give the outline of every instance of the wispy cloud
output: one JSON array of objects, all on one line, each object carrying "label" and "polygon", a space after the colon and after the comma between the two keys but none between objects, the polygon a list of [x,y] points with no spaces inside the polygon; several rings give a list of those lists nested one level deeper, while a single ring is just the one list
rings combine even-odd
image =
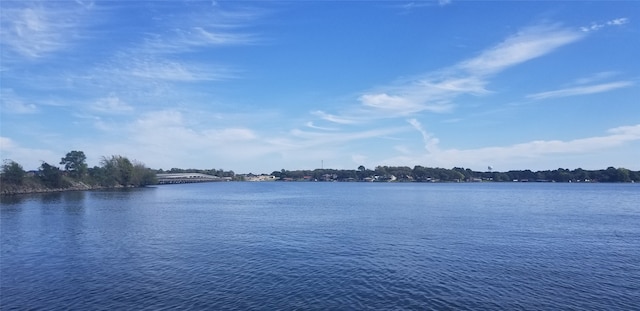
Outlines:
[{"label": "wispy cloud", "polygon": [[204,8],[200,10],[192,10],[175,14],[154,16],[154,20],[161,21],[164,31],[146,34],[145,38],[135,44],[119,50],[111,59],[98,69],[98,74],[103,73],[109,76],[124,77],[125,80],[137,81],[143,84],[147,82],[154,88],[155,83],[161,81],[169,83],[176,82],[190,82],[217,81],[237,78],[241,71],[233,68],[233,66],[218,63],[214,60],[209,60],[205,62],[189,61],[185,55],[196,52],[200,53],[216,48],[227,46],[248,45],[263,41],[259,35],[246,31],[265,13],[259,9],[247,8],[229,11],[215,6]]},{"label": "wispy cloud", "polygon": [[395,128],[386,128],[348,132],[338,132],[334,133],[322,132],[312,132],[295,129],[291,131],[291,136],[298,139],[296,145],[300,148],[307,148],[312,146],[329,145],[337,143],[342,143],[371,138],[375,138],[400,132],[407,130],[403,128],[397,127]]},{"label": "wispy cloud", "polygon": [[130,76],[135,79],[163,80],[167,81],[186,82],[222,80],[232,76],[228,70],[215,66],[203,64],[191,64],[185,61],[181,61],[165,59],[149,58],[135,58],[120,64],[130,67],[125,71],[120,71],[121,74]]},{"label": "wispy cloud", "polygon": [[92,110],[108,114],[117,114],[128,113],[134,110],[133,107],[128,104],[113,94],[109,96],[104,98],[99,99],[91,106]]},{"label": "wispy cloud", "polygon": [[611,71],[602,71],[604,72],[599,72],[588,76],[577,79],[573,82],[573,85],[580,85],[589,84],[593,83],[598,82],[612,78],[620,74],[619,72]]},{"label": "wispy cloud", "polygon": [[[179,111],[172,108],[142,113],[128,124],[122,124],[117,127],[106,127],[105,130],[112,131],[111,140],[89,148],[98,152],[120,153],[135,158],[146,158],[145,163],[153,167],[160,167],[165,163],[183,163],[188,166],[190,162],[206,167],[207,159],[215,159],[227,165],[251,162],[257,162],[256,167],[260,167],[263,159],[270,157],[286,159],[288,156],[302,152],[308,153],[315,157],[322,155],[328,158],[335,157],[336,150],[351,142],[381,137],[407,131],[407,127],[393,127],[347,131],[310,128],[308,130],[296,129],[280,132],[270,132],[260,131],[250,127],[237,125],[222,126],[208,122],[193,113]],[[150,160],[147,154],[155,154]],[[298,164],[288,163],[288,167]],[[137,146],[133,149],[127,146]],[[295,157],[297,161],[302,161]]]},{"label": "wispy cloud", "polygon": [[305,124],[305,125],[310,128],[318,130],[329,131],[337,131],[338,129],[334,127],[325,127],[317,126],[312,122],[310,121]]},{"label": "wispy cloud", "polygon": [[4,89],[0,89],[0,105],[4,113],[28,114],[40,112],[38,108],[34,103],[29,103],[22,99],[11,89],[6,89],[2,88]]},{"label": "wispy cloud", "polygon": [[126,140],[119,142],[124,144],[121,148],[117,143],[107,144],[109,149],[118,150],[128,145],[135,145],[137,150],[122,150],[127,154],[137,155],[141,157],[150,154],[158,155],[158,159],[148,159],[149,164],[159,166],[163,163],[184,163],[189,166],[188,161],[204,166],[203,159],[210,158],[216,158],[228,161],[244,158],[248,156],[254,157],[262,154],[263,143],[255,132],[249,128],[236,126],[232,127],[199,126],[199,120],[190,118],[190,116],[176,110],[158,110],[141,114],[137,119],[128,125],[124,126],[126,133]]},{"label": "wispy cloud", "polygon": [[550,154],[570,154],[590,152],[596,150],[600,150],[620,145],[628,142],[640,140],[640,124],[637,125],[625,126],[614,128],[607,130],[608,135],[576,139],[567,141],[555,140],[546,141],[540,140],[523,143],[502,147],[491,147],[468,150],[448,150],[444,152],[445,156],[460,157],[466,157],[475,156],[486,160],[495,159],[495,160],[512,158],[527,157],[535,157]]},{"label": "wispy cloud", "polygon": [[[185,93],[185,88],[206,83],[235,79],[244,73],[233,64],[217,61],[213,52],[205,57],[192,57],[192,53],[204,54],[220,47],[253,44],[261,40],[254,34],[248,32],[262,13],[258,10],[248,8],[231,11],[207,6],[201,10],[154,10],[149,14],[140,15],[149,18],[138,23],[123,23],[122,28],[115,27],[109,35],[124,40],[104,45],[107,50],[96,53],[85,49],[67,49],[82,66],[75,66],[52,56],[50,69],[13,71],[9,77],[14,85],[24,85],[33,90],[27,97],[40,104],[45,92],[52,93],[74,89],[74,96],[86,98],[80,100],[66,99],[66,103],[74,103],[85,108],[86,102],[95,103],[93,110],[107,112],[109,105],[115,103],[96,98],[96,94],[118,94],[119,101],[126,102],[126,106],[111,107],[110,112],[119,111],[123,108],[149,106],[156,109],[160,106],[174,105],[179,101],[187,101],[189,96],[197,96],[191,89]],[[21,66],[29,66],[25,59],[41,57],[72,46],[72,41],[80,35],[89,33],[91,22],[84,22],[89,16],[106,20],[120,16],[120,11],[132,7],[83,1],[77,3],[71,2],[61,8],[45,6],[27,5],[5,10],[4,3],[2,13],[2,70],[12,70],[11,66],[7,65],[7,50],[17,55],[22,51],[15,63]],[[18,17],[4,18],[4,15],[17,15],[31,9],[43,21],[31,27],[39,31],[18,37],[14,30],[21,23]],[[203,5],[177,2],[170,5]],[[147,6],[164,5],[157,2],[151,2]],[[158,27],[144,28],[156,22]],[[20,107],[14,102],[15,111]]]},{"label": "wispy cloud", "polygon": [[390,5],[395,8],[400,9],[405,13],[409,12],[416,9],[428,7],[434,7],[438,6],[443,7],[448,5],[452,3],[452,0],[415,0],[417,1],[412,1],[404,3]]},{"label": "wispy cloud", "polygon": [[317,111],[312,112],[312,114],[326,121],[339,124],[356,124],[360,122],[356,119],[358,118],[350,117],[344,117],[326,113],[326,112],[318,110],[319,111]]},{"label": "wispy cloud", "polygon": [[583,95],[599,93],[605,92],[634,85],[634,83],[630,81],[618,81],[614,82],[599,84],[574,87],[550,91],[527,95],[526,98],[537,100],[563,97]]},{"label": "wispy cloud", "polygon": [[457,65],[457,67],[474,75],[480,75],[482,76],[497,73],[507,68],[539,57],[549,53],[558,48],[581,39],[584,35],[579,32],[566,28],[561,28],[555,25],[540,25],[526,28],[497,45],[483,52],[478,56]]},{"label": "wispy cloud", "polygon": [[470,149],[443,149],[436,152],[429,152],[409,155],[405,154],[381,161],[385,163],[392,163],[396,165],[404,163],[410,165],[416,163],[429,163],[433,166],[447,167],[460,166],[480,168],[489,165],[496,165],[503,167],[516,164],[521,167],[523,163],[532,169],[537,159],[550,155],[587,154],[606,150],[640,140],[640,124],[635,125],[617,127],[608,130],[606,135],[564,141],[560,140],[538,140],[506,146],[499,146]]},{"label": "wispy cloud", "polygon": [[150,52],[167,54],[170,53],[180,53],[187,52],[208,47],[219,46],[253,44],[260,41],[258,36],[254,34],[237,33],[229,32],[222,32],[214,30],[208,30],[198,26],[194,26],[187,30],[178,29],[169,35],[153,35],[147,39],[144,45],[139,48]]},{"label": "wispy cloud", "polygon": [[78,6],[74,8],[66,5],[45,6],[46,3],[39,3],[11,1],[2,3],[0,30],[0,36],[3,49],[26,58],[39,58],[66,48],[75,40],[79,38],[80,25],[86,20],[84,7]]},{"label": "wispy cloud", "polygon": [[437,152],[439,151],[438,145],[439,141],[438,139],[434,137],[425,130],[422,125],[418,120],[414,119],[410,119],[406,121],[414,127],[417,131],[421,133],[423,140],[425,149],[428,153]]},{"label": "wispy cloud", "polygon": [[618,26],[623,25],[629,23],[629,19],[625,17],[621,18],[619,18],[610,20],[602,23],[598,23],[594,22],[590,26],[586,26],[579,28],[584,32],[591,32],[599,30],[605,27],[614,26]]},{"label": "wispy cloud", "polygon": [[[27,170],[35,169],[40,166],[42,161],[51,161],[51,159],[58,159],[61,157],[50,150],[37,148],[32,148],[23,146],[7,137],[0,136],[0,157],[4,160],[10,159],[18,162]],[[58,162],[50,162],[50,164],[56,165]]]},{"label": "wispy cloud", "polygon": [[490,78],[506,69],[545,55],[561,47],[582,39],[586,34],[576,30],[555,25],[544,24],[525,28],[496,45],[481,52],[476,56],[443,69],[400,81],[388,86],[380,87],[362,94],[358,98],[361,110],[351,114],[334,115],[323,113],[318,115],[325,120],[333,122],[346,124],[348,120],[353,120],[356,115],[370,119],[391,118],[412,116],[422,112],[431,112],[440,113],[451,112],[455,106],[453,102],[457,97],[464,95],[481,96],[493,93],[485,87],[489,84]]},{"label": "wispy cloud", "polygon": [[181,15],[169,17],[157,17],[172,31],[149,34],[142,45],[138,46],[136,53],[165,54],[191,52],[207,48],[240,45],[254,44],[264,42],[264,38],[253,32],[245,30],[257,20],[267,13],[263,10],[245,7],[241,10],[225,10],[215,7],[193,11]]},{"label": "wispy cloud", "polygon": [[385,110],[392,112],[397,112],[402,115],[407,114],[411,114],[422,110],[422,106],[406,97],[400,96],[392,96],[385,93],[380,93],[378,94],[366,94],[362,95],[359,99],[364,106],[369,107],[376,109],[380,109]]},{"label": "wispy cloud", "polygon": [[75,0],[76,3],[88,9],[92,8],[95,4],[95,1],[91,0],[86,1],[80,0]]}]

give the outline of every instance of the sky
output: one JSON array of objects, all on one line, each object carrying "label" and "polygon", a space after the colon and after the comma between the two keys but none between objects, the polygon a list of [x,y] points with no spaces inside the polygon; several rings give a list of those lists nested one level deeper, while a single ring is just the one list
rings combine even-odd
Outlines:
[{"label": "sky", "polygon": [[461,167],[484,171],[490,166],[493,170],[602,169],[612,166],[640,171],[640,1],[195,1],[3,0],[0,4],[0,122],[1,159],[17,161],[27,170],[38,168],[44,162],[57,165],[71,149],[85,152],[89,166],[99,165],[102,156],[122,155],[156,169],[187,168],[232,170],[237,173],[269,173],[274,171],[325,168],[344,169],[383,166]]}]

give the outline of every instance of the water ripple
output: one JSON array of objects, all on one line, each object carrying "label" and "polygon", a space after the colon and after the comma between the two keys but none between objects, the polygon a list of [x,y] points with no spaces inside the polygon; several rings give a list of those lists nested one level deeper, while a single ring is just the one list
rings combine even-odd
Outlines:
[{"label": "water ripple", "polygon": [[[1,205],[1,243],[0,306],[2,310],[46,310],[53,309],[98,310],[129,309],[143,310],[206,309],[243,310],[339,310],[350,309],[419,310],[626,310],[639,309],[640,267],[636,264],[640,253],[640,210],[634,204],[638,192],[595,188],[585,185],[584,191],[559,192],[553,185],[531,185],[531,192],[523,191],[524,186],[494,185],[489,186],[404,184],[261,184],[228,183],[222,184],[179,185],[131,192],[89,192],[80,200],[59,195],[52,199],[28,199]],[[606,201],[614,196],[619,205],[613,206]],[[560,197],[569,204],[543,198]],[[580,201],[588,194],[588,206]]]}]

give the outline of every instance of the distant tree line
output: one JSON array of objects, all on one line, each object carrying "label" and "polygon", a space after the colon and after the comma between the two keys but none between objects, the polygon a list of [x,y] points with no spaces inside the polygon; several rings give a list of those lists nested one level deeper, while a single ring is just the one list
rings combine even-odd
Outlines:
[{"label": "distant tree line", "polygon": [[640,182],[640,171],[634,171],[623,168],[608,167],[607,169],[595,170],[585,170],[580,168],[572,170],[560,168],[555,170],[534,171],[528,170],[513,170],[505,172],[489,171],[476,171],[459,167],[455,167],[451,169],[416,166],[412,168],[405,166],[378,166],[372,170],[361,166],[356,169],[350,170],[323,169],[307,170],[287,170],[275,171],[271,173],[280,180],[348,181],[387,181],[410,182],[451,182],[474,181],[486,181],[505,182],[509,181],[554,182]]},{"label": "distant tree line", "polygon": [[[173,168],[169,170],[151,170],[142,163],[117,155],[102,158],[99,166],[87,167],[85,152],[73,150],[67,153],[59,163],[62,168],[43,161],[37,171],[26,172],[20,164],[11,160],[4,160],[0,172],[0,193],[30,192],[30,190],[77,188],[84,189],[103,187],[136,187],[157,184],[156,173],[199,173],[222,177],[229,177],[235,180],[244,180],[243,175],[237,175],[232,171],[226,171],[222,169],[185,169]],[[378,166],[371,170],[361,165],[356,169],[279,170],[271,173],[277,180],[290,181],[306,180],[321,181],[438,182],[488,181],[501,182],[513,181],[548,182],[640,182],[640,171],[634,171],[623,168],[610,167],[599,170],[586,170],[579,168],[572,170],[560,168],[553,170],[536,171],[526,170],[513,170],[505,172],[491,171],[478,171],[457,167],[451,169],[416,166],[412,168],[405,166]]]},{"label": "distant tree line", "polygon": [[22,165],[12,160],[5,160],[0,171],[0,193],[27,192],[35,190],[77,188],[83,189],[101,187],[138,187],[157,183],[155,172],[146,167],[141,162],[131,161],[125,157],[117,155],[101,158],[100,166],[88,167],[84,152],[75,150],[67,153],[61,160],[59,164],[63,166],[63,169],[43,161],[38,170],[28,172],[23,169]]}]

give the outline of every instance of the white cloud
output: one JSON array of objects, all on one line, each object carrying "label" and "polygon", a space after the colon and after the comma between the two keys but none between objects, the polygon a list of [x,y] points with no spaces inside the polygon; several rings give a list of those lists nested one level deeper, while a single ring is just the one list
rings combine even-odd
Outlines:
[{"label": "white cloud", "polygon": [[447,151],[450,155],[471,156],[471,154],[489,159],[496,159],[518,157],[534,157],[552,154],[572,154],[589,152],[614,147],[632,141],[640,140],[640,124],[632,126],[625,126],[611,129],[607,131],[610,135],[583,138],[566,141],[555,140],[545,141],[534,141],[503,147],[490,147],[471,150],[451,150]]},{"label": "white cloud", "polygon": [[291,131],[291,136],[298,139],[296,145],[301,148],[305,148],[323,145],[341,143],[370,138],[377,138],[404,131],[404,128],[381,128],[383,129],[363,130],[363,131],[327,133],[328,132],[311,132],[295,129]]},{"label": "white cloud", "polygon": [[88,9],[92,8],[95,4],[95,2],[93,1],[89,1],[75,0],[75,2],[84,7]]},{"label": "white cloud", "polygon": [[409,147],[408,147],[404,145],[397,145],[393,147],[393,149],[403,154],[407,155],[412,153]]},{"label": "white cloud", "polygon": [[324,120],[335,123],[342,124],[354,124],[359,123],[359,121],[353,118],[349,117],[336,116],[336,115],[326,113],[322,111],[316,111],[312,112],[312,114],[317,116]]},{"label": "white cloud", "polygon": [[[125,137],[90,149],[112,153],[120,153],[131,157],[144,158],[147,165],[154,167],[165,167],[168,163],[181,166],[208,167],[207,162],[214,159],[226,167],[241,165],[245,167],[259,167],[265,163],[260,159],[279,157],[289,165],[308,161],[314,157],[321,159],[331,159],[336,157],[337,150],[349,142],[382,137],[407,130],[407,127],[377,129],[346,132],[342,131],[307,131],[296,129],[287,132],[266,134],[247,127],[236,126],[226,127],[213,127],[202,121],[197,116],[175,110],[162,110],[144,113],[128,126],[124,126],[126,133],[117,137]],[[299,157],[301,151],[308,156]],[[149,154],[154,154],[150,159]]]},{"label": "white cloud", "polygon": [[613,135],[622,141],[627,140],[635,140],[640,138],[640,124],[636,125],[626,126],[622,126],[610,129],[607,132]]},{"label": "white cloud", "polygon": [[104,113],[112,114],[116,114],[127,113],[133,111],[133,107],[129,105],[118,97],[112,94],[110,96],[97,100],[91,107],[93,110]]},{"label": "white cloud", "polygon": [[180,14],[169,16],[161,16],[162,20],[172,31],[164,33],[151,34],[142,45],[137,47],[136,53],[153,54],[182,53],[202,49],[222,46],[255,44],[263,40],[257,35],[243,30],[257,20],[264,12],[256,9],[246,8],[242,10],[232,11],[222,10],[216,7],[192,11],[187,14]]},{"label": "white cloud", "polygon": [[357,112],[359,122],[385,118],[408,117],[424,111],[439,113],[451,112],[455,106],[452,102],[458,97],[464,95],[481,96],[493,93],[486,88],[490,77],[508,68],[547,54],[563,46],[581,39],[586,35],[577,31],[555,25],[539,25],[526,28],[519,32],[509,37],[502,42],[483,51],[477,56],[461,62],[445,69],[424,74],[420,76],[398,82],[392,85],[365,92],[357,98],[364,111],[357,111],[350,116],[345,114],[335,115],[325,113],[315,114],[326,120],[338,123],[348,124],[347,120],[355,120],[354,116]]},{"label": "white cloud", "polygon": [[611,20],[607,22],[607,25],[621,25],[625,24],[629,22],[629,19],[627,18],[619,18],[617,19]]},{"label": "white cloud", "polygon": [[27,58],[38,58],[65,49],[75,40],[79,37],[78,32],[86,11],[58,5],[54,6],[46,6],[42,4],[33,4],[29,2],[3,2],[1,11],[0,26],[0,36],[3,48]]},{"label": "white cloud", "polygon": [[4,137],[0,136],[0,157],[4,160],[12,160],[22,165],[25,170],[33,170],[38,168],[43,161],[55,166],[58,162],[61,156],[50,150],[45,149],[24,147],[18,144],[8,137]]},{"label": "white cloud", "polygon": [[[435,79],[431,80],[427,79],[419,81],[419,85],[423,86],[427,89],[431,88],[434,90],[438,90],[444,93],[449,93],[453,94],[458,93],[464,93],[476,95],[482,95],[490,93],[485,87],[487,81],[475,76],[466,76],[468,77],[460,78],[448,77],[442,80]],[[430,92],[435,95],[435,91]]]},{"label": "white cloud", "polygon": [[438,0],[434,2],[430,1],[420,0],[416,0],[418,1],[414,1],[400,4],[396,5],[389,5],[392,7],[401,9],[405,12],[407,12],[414,9],[420,8],[427,7],[444,6],[448,5],[452,3],[452,0]]},{"label": "white cloud", "polygon": [[368,157],[364,155],[360,154],[355,154],[351,156],[351,161],[357,165],[362,165],[368,161]]},{"label": "white cloud", "polygon": [[0,89],[0,103],[3,112],[7,113],[26,114],[30,114],[39,112],[38,107],[33,103],[29,103],[22,99],[11,89]]},{"label": "white cloud", "polygon": [[310,128],[319,130],[328,131],[334,131],[338,130],[337,128],[327,127],[316,126],[313,122],[310,121],[305,124],[305,125]]},{"label": "white cloud", "polygon": [[620,26],[628,23],[629,19],[625,17],[626,18],[619,18],[610,20],[602,23],[598,23],[594,22],[589,26],[584,26],[579,29],[584,32],[591,32],[599,30],[605,27],[614,26]]},{"label": "white cloud", "polygon": [[521,167],[535,168],[544,159],[545,163],[551,163],[556,156],[571,155],[580,155],[607,151],[613,148],[640,140],[640,124],[628,126],[623,126],[607,130],[608,135],[583,138],[565,141],[559,140],[538,140],[506,146],[499,146],[469,149],[443,149],[436,152],[429,152],[416,155],[403,155],[382,161],[391,165],[397,165],[421,163],[427,163],[431,166],[449,167],[458,166],[481,168],[491,164],[503,167],[519,163]]},{"label": "white cloud", "polygon": [[201,125],[199,120],[187,117],[181,112],[173,110],[163,110],[146,113],[139,118],[131,128],[131,134],[138,142],[143,143],[146,141],[158,143],[170,142],[179,148],[187,150],[197,150],[221,148],[220,143],[230,144],[259,139],[258,137],[251,129],[241,127],[219,128],[209,128],[207,127],[200,129]]},{"label": "white cloud", "polygon": [[139,47],[140,50],[149,53],[165,54],[172,53],[180,53],[216,46],[241,45],[252,44],[259,41],[258,36],[251,34],[224,32],[204,28],[199,26],[194,26],[187,30],[178,29],[174,31],[173,35],[165,36],[156,35],[146,40],[144,45]]},{"label": "white cloud", "polygon": [[483,52],[478,56],[469,60],[460,63],[457,67],[468,72],[473,75],[487,75],[497,73],[507,68],[533,59],[549,53],[560,47],[576,41],[584,37],[581,33],[568,29],[555,26],[542,25],[526,28],[497,45]]},{"label": "white cloud", "polygon": [[165,128],[169,128],[182,127],[184,124],[184,120],[183,115],[179,111],[169,110],[163,110],[161,111],[156,111],[150,112],[145,114],[135,122],[135,130],[147,131],[151,131],[151,132]]},{"label": "white cloud", "polygon": [[550,91],[527,95],[526,98],[537,100],[563,97],[583,95],[599,93],[605,92],[634,85],[634,83],[630,81],[619,81],[617,82],[606,83],[600,84],[574,87]]},{"label": "white cloud", "polygon": [[440,151],[439,150],[438,145],[439,141],[438,139],[434,137],[425,130],[422,125],[418,120],[414,119],[410,119],[406,121],[419,132],[421,133],[423,140],[425,150],[429,153],[436,152]]},{"label": "white cloud", "polygon": [[[133,27],[113,31],[127,31],[127,40],[116,46],[103,58],[98,58],[90,68],[72,71],[57,79],[47,79],[46,84],[55,81],[55,88],[67,87],[85,90],[98,90],[103,93],[117,92],[121,100],[137,107],[143,106],[174,105],[176,101],[188,100],[184,97],[199,95],[192,91],[180,95],[186,86],[209,82],[226,80],[238,78],[242,71],[214,60],[191,56],[193,52],[201,53],[221,46],[253,44],[259,40],[257,36],[246,33],[244,29],[252,26],[260,15],[258,11],[250,9],[231,12],[206,6],[199,10],[156,10],[151,18],[139,23],[130,24],[123,27]],[[165,30],[149,33],[142,25],[158,23],[157,28]],[[115,15],[120,8],[109,7],[109,12]],[[43,83],[32,83],[40,88]]]},{"label": "white cloud", "polygon": [[224,69],[210,65],[200,64],[189,64],[183,61],[172,60],[150,57],[148,58],[131,58],[122,62],[114,69],[107,69],[107,71],[117,71],[122,76],[127,76],[133,79],[164,80],[170,82],[191,82],[217,80],[225,79],[230,77],[229,72]]},{"label": "white cloud", "polygon": [[599,72],[586,77],[581,78],[577,79],[574,83],[576,85],[588,84],[593,83],[611,78],[619,74],[618,72],[612,71],[605,71],[603,72]]},{"label": "white cloud", "polygon": [[218,142],[230,142],[247,141],[251,141],[257,139],[258,137],[252,130],[245,128],[226,128],[221,130],[208,130],[203,132],[203,138],[207,140]]},{"label": "white cloud", "polygon": [[408,114],[416,112],[422,110],[421,107],[414,102],[405,97],[399,96],[391,96],[385,93],[378,94],[366,94],[362,95],[359,99],[363,105],[374,108],[389,111],[397,112],[401,114]]}]

